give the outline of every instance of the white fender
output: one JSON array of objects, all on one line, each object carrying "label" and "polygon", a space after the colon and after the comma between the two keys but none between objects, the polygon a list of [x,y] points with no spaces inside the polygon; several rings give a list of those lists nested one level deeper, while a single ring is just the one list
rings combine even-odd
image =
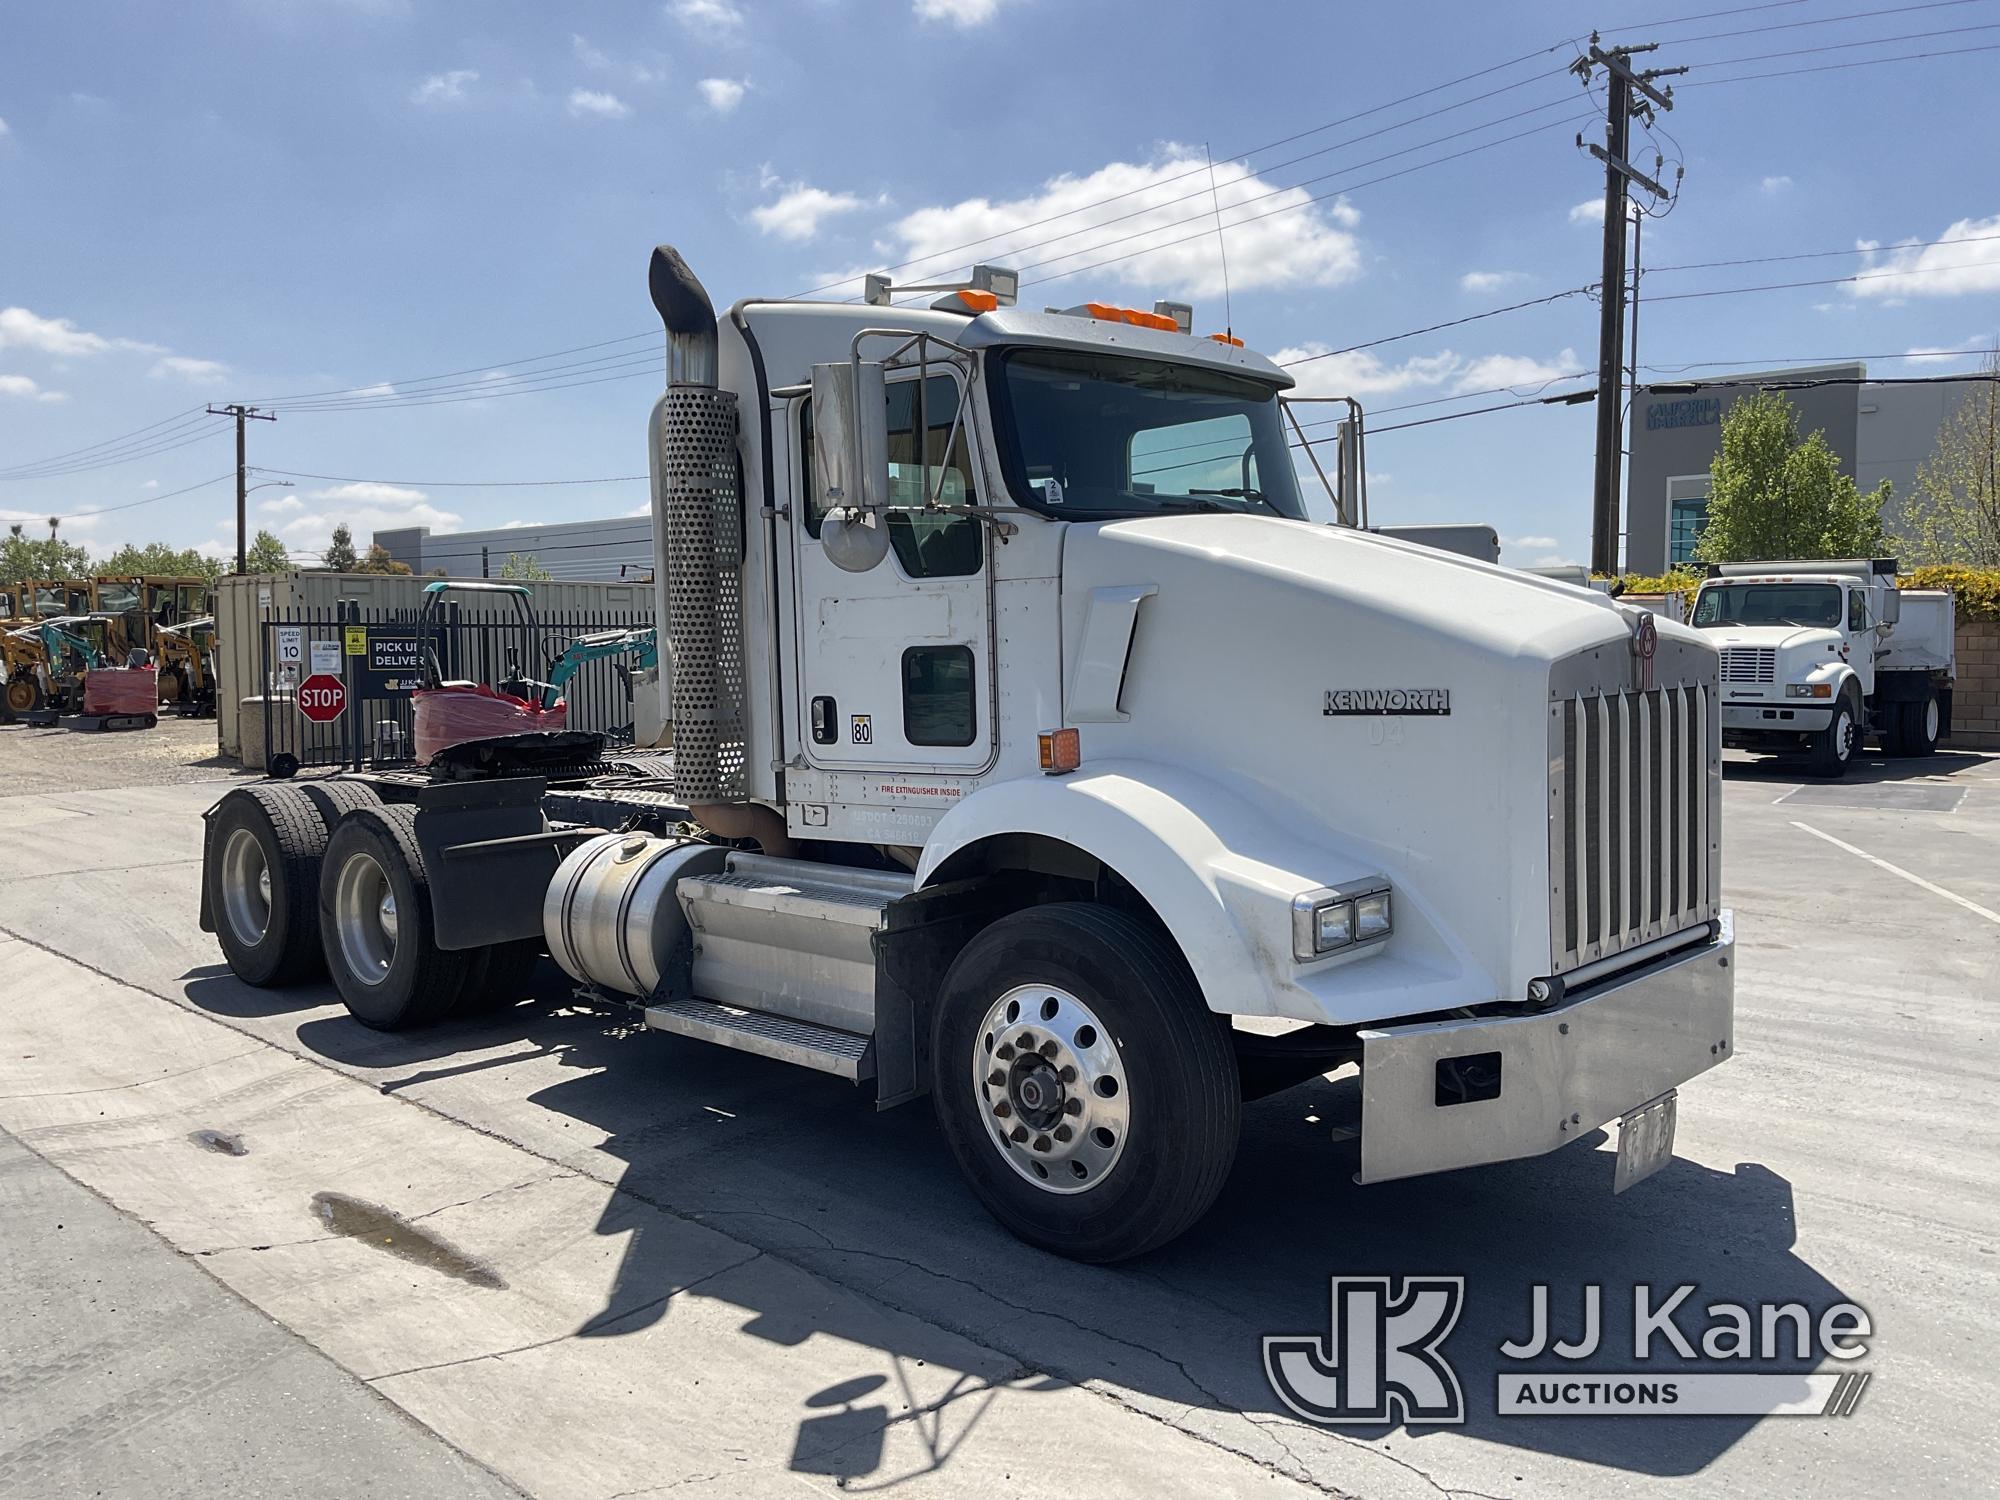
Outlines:
[{"label": "white fender", "polygon": [[[1142,761],[1104,761],[1069,775],[1018,779],[990,784],[965,797],[940,820],[926,844],[916,875],[918,889],[935,882],[955,853],[1002,834],[1035,834],[1079,848],[1114,869],[1144,897],[1180,945],[1212,1011],[1340,1024],[1440,1009],[1493,998],[1493,983],[1474,969],[1399,877],[1403,861],[1374,851],[1302,837],[1229,788],[1180,768]],[[1300,893],[1373,875],[1387,876],[1395,886],[1396,932],[1386,944],[1301,965],[1292,956],[1291,901]]]}]

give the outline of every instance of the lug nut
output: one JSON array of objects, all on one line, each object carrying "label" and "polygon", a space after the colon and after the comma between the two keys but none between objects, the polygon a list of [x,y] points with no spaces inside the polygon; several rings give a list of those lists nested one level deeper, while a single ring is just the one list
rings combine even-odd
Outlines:
[{"label": "lug nut", "polygon": [[1059,1124],[1053,1132],[1054,1139],[1060,1142],[1068,1142],[1072,1137],[1074,1133],[1068,1124]]},{"label": "lug nut", "polygon": [[1004,1119],[1011,1116],[1011,1107],[1007,1101],[1003,1100],[995,1104],[993,1111],[996,1117]]},{"label": "lug nut", "polygon": [[1058,1072],[1059,1079],[1066,1084],[1074,1083],[1078,1078],[1077,1070],[1072,1066],[1065,1065]]},{"label": "lug nut", "polygon": [[1058,1053],[1058,1045],[1055,1040],[1051,1039],[1042,1044],[1039,1050],[1042,1056],[1052,1058]]},{"label": "lug nut", "polygon": [[996,1049],[994,1055],[998,1060],[1005,1061],[1011,1060],[1015,1055],[1014,1047],[1007,1044],[1003,1044]]},{"label": "lug nut", "polygon": [[1018,1143],[1028,1139],[1029,1132],[1025,1126],[1016,1125],[1010,1133],[1009,1138]]},{"label": "lug nut", "polygon": [[1050,1137],[1044,1135],[1036,1138],[1033,1144],[1033,1150],[1040,1153],[1047,1153],[1051,1147]]},{"label": "lug nut", "polygon": [[1083,1111],[1083,1105],[1081,1099],[1071,1098],[1065,1101],[1064,1106],[1065,1112],[1073,1116],[1080,1115]]},{"label": "lug nut", "polygon": [[1036,1043],[1032,1033],[1024,1032],[1016,1040],[1016,1044],[1021,1051],[1026,1052],[1035,1051]]},{"label": "lug nut", "polygon": [[1004,1085],[1007,1076],[1004,1070],[996,1070],[988,1076],[987,1082],[989,1086],[999,1086]]}]

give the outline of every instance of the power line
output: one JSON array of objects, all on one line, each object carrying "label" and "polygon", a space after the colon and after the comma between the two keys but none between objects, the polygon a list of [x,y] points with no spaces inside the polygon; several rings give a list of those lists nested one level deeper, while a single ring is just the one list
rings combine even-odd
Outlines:
[{"label": "power line", "polygon": [[1848,276],[1664,294],[1654,294],[1648,298],[1648,302],[1683,300],[1842,284],[1953,271],[1961,271],[2000,266],[2000,259],[1944,266],[1938,266],[1860,273]]},{"label": "power line", "polygon": [[49,460],[34,466],[23,465],[16,471],[0,475],[0,481],[23,481],[63,477],[112,467],[173,450],[212,435],[216,428],[203,420],[205,412],[194,416],[169,419],[174,425],[154,424],[162,429],[147,439],[129,440],[116,446],[102,446],[99,453],[66,461]]},{"label": "power line", "polygon": [[1965,358],[1983,356],[1989,350],[1976,348],[1959,350],[1919,350],[1896,353],[1876,353],[1841,356],[1773,357],[1758,359],[1709,359],[1678,365],[1641,365],[1642,369],[1659,374],[1682,374],[1690,370],[1707,367],[1752,365],[1787,366],[1850,363],[1872,360],[1896,360],[1930,358]]},{"label": "power line", "polygon": [[182,489],[108,507],[63,513],[59,519],[69,520],[124,511],[153,504],[222,482],[233,477],[235,473],[233,469],[225,473]]},{"label": "power line", "polygon": [[1566,290],[1406,331],[1338,349],[1326,350],[1284,362],[1284,367],[1289,368],[1323,359],[1366,350],[1406,339],[1585,294],[1590,288],[1583,287]]},{"label": "power line", "polygon": [[385,484],[418,488],[446,488],[450,487],[493,488],[547,487],[646,481],[649,475],[633,475],[553,479],[525,481],[442,481],[329,475],[256,466],[254,472],[332,482]]},{"label": "power line", "polygon": [[664,333],[657,328],[643,332],[537,355],[527,356],[511,360],[494,360],[460,370],[407,378],[395,381],[376,381],[367,385],[263,398],[258,404],[271,405],[369,393],[384,385],[406,388],[464,375],[482,374],[510,365],[536,364],[547,360],[649,338],[664,339]]},{"label": "power line", "polygon": [[1768,61],[1915,40],[1920,40],[2000,29],[2000,23],[1981,24],[1860,40],[1737,57],[1699,60],[1689,67],[1726,66],[1752,62]]},{"label": "power line", "polygon": [[1646,267],[1646,274],[1653,275],[1674,272],[1720,268],[1860,254],[1871,254],[1993,241],[2000,241],[2000,234],[1993,234],[1927,241],[1912,241],[1836,250],[1794,253],[1697,263]]},{"label": "power line", "polygon": [[204,414],[203,408],[195,407],[113,438],[109,438],[82,448],[36,460],[0,468],[0,477],[5,477],[23,469],[34,469],[78,458],[104,448],[116,446],[174,423],[182,421],[192,415]]},{"label": "power line", "polygon": [[1924,0],[1924,3],[1905,5],[1727,31],[1709,33],[1676,39],[1681,44],[1819,26],[1841,24],[1854,21],[1954,7],[1979,2],[1979,0]]},{"label": "power line", "polygon": [[1866,59],[1732,76],[1727,78],[1690,80],[1682,85],[1682,89],[1755,81],[1911,61],[1941,58],[1958,58],[1974,53],[2000,51],[2000,43],[1912,53],[1883,58]]}]

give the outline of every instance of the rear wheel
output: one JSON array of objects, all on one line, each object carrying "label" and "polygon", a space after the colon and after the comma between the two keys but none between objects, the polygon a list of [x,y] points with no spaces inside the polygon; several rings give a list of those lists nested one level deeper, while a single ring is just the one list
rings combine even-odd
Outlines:
[{"label": "rear wheel", "polygon": [[454,1008],[454,1015],[475,1015],[504,1010],[525,998],[543,951],[543,940],[538,937],[496,944],[475,951],[462,991]]},{"label": "rear wheel", "polygon": [[378,1030],[401,1030],[429,1024],[446,1016],[460,996],[472,964],[472,954],[435,947],[429,883],[414,831],[415,809],[404,804],[370,807],[342,819],[329,840],[320,880],[318,900],[322,945],[328,970],[351,1014],[363,1024]]},{"label": "rear wheel", "polygon": [[1943,717],[1941,704],[1935,692],[1927,687],[1921,699],[1897,705],[1900,727],[1898,753],[1913,756],[1927,756],[1935,753],[1941,736]]},{"label": "rear wheel", "polygon": [[44,697],[40,683],[31,673],[22,673],[8,679],[5,689],[5,702],[9,711],[18,714],[32,712],[43,706]]},{"label": "rear wheel", "polygon": [[321,969],[317,897],[321,862],[330,828],[343,812],[377,801],[372,789],[360,784],[336,782],[313,786],[251,786],[232,790],[213,811],[205,837],[204,878],[206,907],[232,972],[254,987],[280,986],[313,978]]},{"label": "rear wheel", "polygon": [[957,958],[944,983],[933,1028],[934,1101],[942,1129],[964,1175],[989,1212],[1021,1239],[1056,1253],[1093,1263],[1121,1260],[1162,1245],[1192,1226],[1218,1195],[1233,1160],[1240,1120],[1240,1090],[1227,1021],[1210,1012],[1179,954],[1155,931],[1126,915],[1086,904],[1052,904],[1009,915],[980,933]]}]

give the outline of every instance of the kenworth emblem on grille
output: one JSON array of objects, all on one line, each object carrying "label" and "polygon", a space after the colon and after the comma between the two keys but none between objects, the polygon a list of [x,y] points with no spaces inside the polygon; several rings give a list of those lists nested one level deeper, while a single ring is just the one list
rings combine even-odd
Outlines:
[{"label": "kenworth emblem on grille", "polygon": [[1325,692],[1324,716],[1380,716],[1384,715],[1447,716],[1451,713],[1448,690],[1440,688],[1391,688],[1387,689],[1332,689]]},{"label": "kenworth emblem on grille", "polygon": [[1650,692],[1654,686],[1654,661],[1657,649],[1657,627],[1654,616],[1649,613],[1641,613],[1633,623],[1629,646],[1633,654],[1637,692]]}]

